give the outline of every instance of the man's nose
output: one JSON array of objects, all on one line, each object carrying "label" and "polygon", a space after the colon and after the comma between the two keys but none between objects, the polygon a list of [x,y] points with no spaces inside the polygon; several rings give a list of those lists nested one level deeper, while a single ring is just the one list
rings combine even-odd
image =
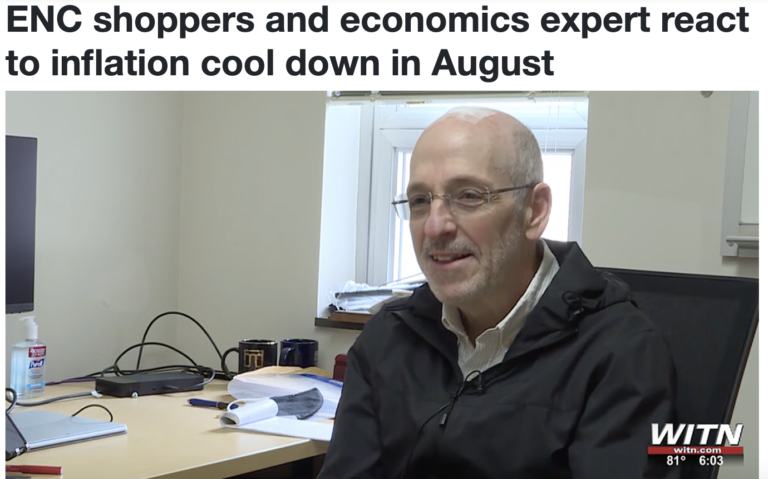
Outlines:
[{"label": "man's nose", "polygon": [[433,198],[430,207],[430,211],[425,223],[425,236],[431,239],[437,239],[444,236],[454,234],[456,230],[456,226],[455,219],[452,214],[448,205],[448,201],[444,198]]}]

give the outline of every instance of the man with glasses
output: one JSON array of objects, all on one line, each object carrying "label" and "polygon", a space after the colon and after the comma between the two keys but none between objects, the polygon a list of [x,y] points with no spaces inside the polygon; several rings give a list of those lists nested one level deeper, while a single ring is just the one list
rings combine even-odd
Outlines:
[{"label": "man with glasses", "polygon": [[677,474],[676,469],[647,459],[653,423],[674,422],[675,371],[668,346],[660,333],[633,304],[627,285],[594,269],[577,244],[542,240],[552,205],[550,187],[544,183],[541,153],[533,133],[510,115],[489,109],[461,108],[450,111],[423,132],[412,154],[410,179],[406,193],[392,202],[398,216],[409,223],[417,259],[428,282],[407,298],[391,302],[368,322],[348,354],[345,381],[333,435],[319,479],[374,478],[659,478]]}]

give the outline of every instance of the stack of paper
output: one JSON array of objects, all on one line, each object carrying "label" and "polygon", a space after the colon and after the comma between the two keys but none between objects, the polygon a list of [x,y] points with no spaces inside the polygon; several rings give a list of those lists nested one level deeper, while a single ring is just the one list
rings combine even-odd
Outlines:
[{"label": "stack of paper", "polygon": [[321,422],[309,420],[299,420],[294,417],[284,417],[278,416],[278,405],[270,399],[263,399],[228,411],[220,417],[220,423],[222,427],[293,437],[297,437],[322,441],[330,441],[332,434],[333,424],[329,422]]},{"label": "stack of paper", "polygon": [[399,281],[376,287],[366,284],[349,281],[336,288],[331,295],[331,302],[328,309],[331,313],[338,310],[350,312],[362,312],[370,314],[375,314],[386,304],[402,297],[410,296],[414,290],[423,284],[423,280],[418,279],[409,282]]},{"label": "stack of paper", "polygon": [[233,377],[228,386],[228,393],[238,400],[260,398],[265,398],[295,394],[317,388],[323,396],[323,404],[319,411],[313,415],[311,419],[331,419],[335,417],[336,412],[341,395],[342,388],[340,384],[325,378],[304,376],[297,374],[251,374],[247,373]]}]

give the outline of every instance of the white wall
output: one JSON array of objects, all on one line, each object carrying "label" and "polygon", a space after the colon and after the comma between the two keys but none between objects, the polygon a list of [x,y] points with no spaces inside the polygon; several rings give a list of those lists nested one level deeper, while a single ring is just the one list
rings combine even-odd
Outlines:
[{"label": "white wall", "polygon": [[322,204],[319,269],[318,280],[318,316],[328,317],[327,309],[332,299],[331,294],[339,285],[356,279],[355,255],[357,243],[358,193],[360,157],[360,141],[361,107],[357,105],[346,105],[326,108],[324,150]]},{"label": "white wall", "polygon": [[[591,92],[590,97],[589,124],[583,231],[583,248],[593,263],[602,266],[693,273],[758,277],[758,260],[722,258],[720,254],[720,234],[730,99],[728,92],[716,92],[709,98],[704,98],[697,92]],[[758,342],[755,338],[732,421],[745,424],[742,442],[745,447],[745,465],[724,466],[720,472],[720,479],[758,477]]]},{"label": "white wall", "polygon": [[[347,351],[353,333],[321,330],[314,327],[317,304],[324,137],[325,92],[302,93],[244,92],[184,93],[184,158],[180,261],[179,308],[202,322],[223,351],[243,338],[283,339],[289,337],[308,337],[320,340],[320,366],[332,370],[334,354]],[[178,327],[179,342],[203,364],[217,364],[215,352],[201,332],[191,325]],[[228,364],[234,368],[236,363],[233,357]]]},{"label": "white wall", "polygon": [[[6,134],[38,137],[35,312],[41,340],[48,345],[47,380],[54,380],[88,374],[110,366],[120,351],[140,341],[145,327],[155,315],[177,307],[181,150],[181,93],[148,93],[10,92],[6,96]],[[6,385],[9,378],[11,347],[24,337],[24,330],[16,319],[24,315],[6,315]],[[152,340],[174,342],[173,322],[157,323],[150,335]],[[169,355],[148,348],[144,355],[149,366]],[[135,368],[135,352],[120,367]]]}]

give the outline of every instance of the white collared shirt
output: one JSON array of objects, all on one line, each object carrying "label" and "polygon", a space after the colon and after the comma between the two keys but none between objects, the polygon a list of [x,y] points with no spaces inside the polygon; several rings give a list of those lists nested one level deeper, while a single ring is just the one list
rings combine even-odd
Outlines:
[{"label": "white collared shirt", "polygon": [[464,329],[459,310],[454,307],[443,304],[442,313],[442,322],[445,328],[457,335],[459,357],[458,362],[465,377],[473,371],[484,371],[491,367],[500,363],[517,335],[523,327],[527,314],[535,307],[559,269],[558,262],[546,244],[543,240],[543,258],[538,270],[526,291],[514,307],[498,325],[481,333],[477,338],[474,348]]}]

